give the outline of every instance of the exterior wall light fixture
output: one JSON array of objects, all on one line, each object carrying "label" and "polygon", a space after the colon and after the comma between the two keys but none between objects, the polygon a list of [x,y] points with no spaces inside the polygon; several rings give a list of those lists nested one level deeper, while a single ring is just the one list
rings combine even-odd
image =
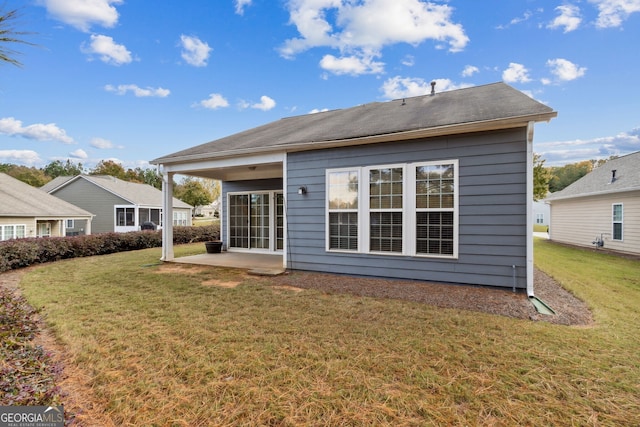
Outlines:
[{"label": "exterior wall light fixture", "polygon": [[307,188],[306,186],[302,186],[298,188],[298,194],[301,195],[305,195],[307,192]]}]

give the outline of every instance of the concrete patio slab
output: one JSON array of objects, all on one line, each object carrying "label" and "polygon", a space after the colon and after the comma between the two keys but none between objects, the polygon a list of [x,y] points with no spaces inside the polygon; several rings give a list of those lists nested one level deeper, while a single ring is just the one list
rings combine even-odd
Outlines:
[{"label": "concrete patio slab", "polygon": [[222,251],[222,253],[212,254],[201,254],[176,258],[171,262],[188,264],[238,268],[252,270],[260,270],[269,271],[273,275],[275,271],[284,272],[283,261],[283,256],[278,254],[250,253]]}]

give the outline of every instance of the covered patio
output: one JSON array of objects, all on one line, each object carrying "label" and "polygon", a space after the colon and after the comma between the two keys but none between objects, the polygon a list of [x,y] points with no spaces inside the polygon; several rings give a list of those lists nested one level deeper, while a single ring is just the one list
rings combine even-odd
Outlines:
[{"label": "covered patio", "polygon": [[282,258],[282,254],[249,253],[241,252],[231,252],[223,251],[222,253],[212,254],[201,254],[175,258],[170,261],[176,263],[222,267],[245,269],[252,273],[264,275],[275,275],[284,273]]}]

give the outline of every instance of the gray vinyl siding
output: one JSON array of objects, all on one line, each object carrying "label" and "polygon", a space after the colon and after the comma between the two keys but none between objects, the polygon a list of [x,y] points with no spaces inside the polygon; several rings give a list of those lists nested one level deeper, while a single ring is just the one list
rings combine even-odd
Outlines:
[{"label": "gray vinyl siding", "polygon": [[[287,156],[287,184],[288,267],[294,269],[372,276],[494,286],[512,288],[514,283],[512,266],[516,265],[516,288],[526,289],[526,245],[527,239],[526,218],[526,129],[520,128],[505,131],[480,133],[407,142],[400,142],[292,153]],[[457,259],[446,259],[391,255],[327,252],[325,238],[325,181],[326,169],[421,162],[454,159],[459,160],[459,253]],[[297,188],[304,185],[309,191],[304,195],[297,195]]]},{"label": "gray vinyl siding", "polygon": [[92,221],[91,228],[92,234],[114,231],[114,205],[132,205],[129,202],[83,179],[78,179],[50,194],[81,208],[95,215]]},{"label": "gray vinyl siding", "polygon": [[224,247],[226,250],[227,236],[228,231],[227,228],[227,193],[244,192],[248,193],[250,192],[273,191],[283,191],[283,182],[282,178],[275,178],[277,179],[254,180],[232,181],[224,181],[222,184],[222,202],[221,218],[223,218],[221,230],[221,234]]}]

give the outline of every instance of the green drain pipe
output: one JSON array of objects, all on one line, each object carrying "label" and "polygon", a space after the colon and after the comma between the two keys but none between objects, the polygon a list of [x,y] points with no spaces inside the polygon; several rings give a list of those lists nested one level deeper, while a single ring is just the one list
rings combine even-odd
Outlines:
[{"label": "green drain pipe", "polygon": [[537,297],[533,296],[530,296],[529,299],[539,313],[547,315],[554,315],[556,314],[554,310],[546,303],[542,300]]}]

